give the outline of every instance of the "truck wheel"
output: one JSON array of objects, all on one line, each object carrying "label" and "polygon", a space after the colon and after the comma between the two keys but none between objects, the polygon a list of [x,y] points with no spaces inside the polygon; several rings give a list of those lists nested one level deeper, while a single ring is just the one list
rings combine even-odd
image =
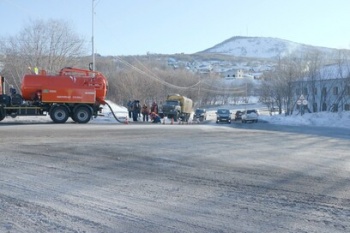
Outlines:
[{"label": "truck wheel", "polygon": [[0,121],[2,121],[5,117],[6,115],[5,110],[2,106],[0,109]]},{"label": "truck wheel", "polygon": [[65,106],[57,106],[51,110],[50,116],[53,121],[53,122],[58,123],[65,123],[69,117],[68,110]]},{"label": "truck wheel", "polygon": [[89,122],[92,116],[92,112],[91,111],[88,107],[84,106],[80,106],[82,107],[79,107],[74,111],[72,119],[76,122],[79,123],[85,123]]},{"label": "truck wheel", "polygon": [[187,113],[186,120],[186,122],[189,122],[190,118],[190,113]]}]

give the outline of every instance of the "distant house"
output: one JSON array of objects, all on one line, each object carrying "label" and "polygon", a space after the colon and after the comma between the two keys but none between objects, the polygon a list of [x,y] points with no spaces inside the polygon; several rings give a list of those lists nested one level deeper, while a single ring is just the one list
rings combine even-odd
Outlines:
[{"label": "distant house", "polygon": [[235,70],[226,71],[224,74],[224,77],[227,79],[238,79],[243,78],[244,74],[243,70],[239,69],[235,69]]},{"label": "distant house", "polygon": [[172,57],[168,58],[168,61],[167,62],[169,66],[172,66],[177,64],[177,60],[174,58],[170,58]]},{"label": "distant house", "polygon": [[198,72],[201,73],[205,74],[206,73],[210,73],[212,71],[213,67],[211,64],[202,64],[198,66],[197,69]]},{"label": "distant house", "polygon": [[322,68],[312,77],[306,77],[301,80],[294,82],[294,109],[299,110],[303,107],[303,109],[310,112],[329,111],[333,112],[344,111],[350,111],[350,73],[349,66],[330,65]]}]

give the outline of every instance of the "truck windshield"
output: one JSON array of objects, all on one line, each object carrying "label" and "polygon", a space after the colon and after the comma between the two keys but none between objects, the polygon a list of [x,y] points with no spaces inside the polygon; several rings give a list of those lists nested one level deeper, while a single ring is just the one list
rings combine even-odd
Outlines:
[{"label": "truck windshield", "polygon": [[166,104],[169,105],[179,105],[179,102],[177,101],[166,101]]},{"label": "truck windshield", "polygon": [[227,114],[230,112],[228,110],[224,109],[220,109],[216,112],[218,112],[218,114]]}]

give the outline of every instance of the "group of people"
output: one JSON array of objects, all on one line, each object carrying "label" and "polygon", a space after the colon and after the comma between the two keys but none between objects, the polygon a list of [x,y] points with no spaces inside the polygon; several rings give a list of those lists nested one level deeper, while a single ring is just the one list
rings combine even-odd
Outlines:
[{"label": "group of people", "polygon": [[148,122],[150,119],[152,123],[160,123],[161,119],[158,114],[158,104],[154,101],[151,106],[150,109],[146,103],[145,103],[141,106],[139,100],[135,100],[133,101],[129,101],[127,105],[128,109],[129,118],[133,118],[133,121],[138,121],[139,118],[141,118],[141,113],[143,122]]}]

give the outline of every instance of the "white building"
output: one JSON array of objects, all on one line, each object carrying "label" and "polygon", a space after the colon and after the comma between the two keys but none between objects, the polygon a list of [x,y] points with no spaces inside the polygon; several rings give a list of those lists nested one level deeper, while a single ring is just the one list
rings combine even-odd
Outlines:
[{"label": "white building", "polygon": [[330,65],[324,67],[312,77],[307,77],[302,80],[295,82],[295,87],[294,92],[295,98],[294,100],[296,104],[294,109],[298,109],[302,106],[307,110],[311,112],[328,111],[336,112],[341,111],[350,111],[350,71],[349,66]]}]

